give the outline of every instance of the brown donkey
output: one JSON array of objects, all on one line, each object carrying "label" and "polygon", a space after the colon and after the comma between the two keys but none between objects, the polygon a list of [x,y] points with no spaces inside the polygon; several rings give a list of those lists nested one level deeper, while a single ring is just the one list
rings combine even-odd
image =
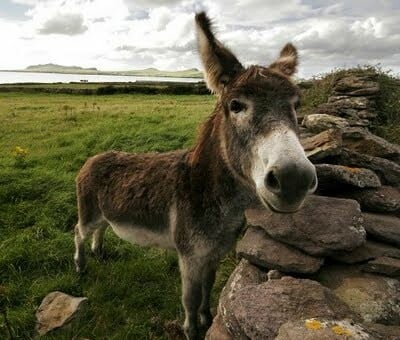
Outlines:
[{"label": "brown donkey", "polygon": [[297,51],[293,45],[287,44],[282,50],[278,59],[270,67],[254,66],[245,69],[234,55],[215,38],[210,22],[205,13],[195,15],[198,45],[204,67],[208,87],[219,96],[213,113],[205,123],[194,149],[155,154],[134,154],[112,151],[94,156],[85,163],[77,178],[77,188],[79,219],[75,229],[75,259],[77,271],[81,271],[85,266],[84,241],[92,234],[92,250],[98,253],[101,249],[105,230],[109,224],[118,236],[133,243],[149,246],[158,246],[175,249],[178,253],[182,282],[182,300],[185,312],[184,330],[188,339],[198,338],[198,314],[202,328],[208,328],[212,320],[209,303],[210,293],[219,261],[233,246],[245,222],[244,211],[251,201],[258,200],[268,208],[278,212],[289,213],[299,210],[307,194],[315,190],[317,183],[315,168],[306,157],[296,134],[296,109],[299,99],[299,91],[290,78],[294,73],[297,65]]}]

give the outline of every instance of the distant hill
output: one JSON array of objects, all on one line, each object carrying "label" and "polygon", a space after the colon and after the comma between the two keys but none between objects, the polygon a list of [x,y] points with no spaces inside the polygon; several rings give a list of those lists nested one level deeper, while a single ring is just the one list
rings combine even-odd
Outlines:
[{"label": "distant hill", "polygon": [[81,74],[96,75],[110,75],[133,76],[142,76],[165,77],[181,77],[202,78],[203,76],[202,72],[195,68],[179,71],[165,71],[159,70],[155,68],[148,68],[139,70],[117,71],[102,71],[95,68],[84,68],[77,66],[65,66],[49,63],[51,64],[32,65],[23,70],[15,70],[21,72],[32,72],[55,73]]},{"label": "distant hill", "polygon": [[46,64],[32,65],[27,67],[24,71],[35,72],[43,72],[64,73],[84,73],[88,72],[88,74],[95,74],[99,71],[95,68],[84,68],[77,66],[65,66],[49,63],[50,64]]}]

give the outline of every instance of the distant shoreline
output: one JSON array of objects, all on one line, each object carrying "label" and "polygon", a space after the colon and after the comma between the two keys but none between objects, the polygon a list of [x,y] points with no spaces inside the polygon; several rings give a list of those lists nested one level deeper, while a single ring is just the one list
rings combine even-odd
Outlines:
[{"label": "distant shoreline", "polygon": [[203,75],[194,73],[195,74],[186,74],[180,71],[162,71],[145,73],[145,71],[100,71],[96,70],[91,71],[82,69],[83,70],[50,70],[52,71],[44,70],[32,70],[26,69],[24,70],[0,70],[0,72],[7,72],[30,73],[39,73],[62,74],[87,75],[94,75],[117,76],[126,76],[149,77],[156,77],[179,78],[194,78],[203,79]]}]

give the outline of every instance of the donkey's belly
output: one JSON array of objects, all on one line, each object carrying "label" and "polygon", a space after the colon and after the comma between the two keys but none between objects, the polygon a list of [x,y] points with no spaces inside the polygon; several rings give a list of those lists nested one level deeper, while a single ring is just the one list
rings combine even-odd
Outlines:
[{"label": "donkey's belly", "polygon": [[125,224],[110,222],[110,224],[113,230],[120,238],[125,240],[131,243],[136,244],[143,246],[153,246],[165,248],[170,249],[175,249],[174,243],[170,234],[168,228],[163,229],[159,231],[150,230],[144,226],[138,225],[129,224]]}]

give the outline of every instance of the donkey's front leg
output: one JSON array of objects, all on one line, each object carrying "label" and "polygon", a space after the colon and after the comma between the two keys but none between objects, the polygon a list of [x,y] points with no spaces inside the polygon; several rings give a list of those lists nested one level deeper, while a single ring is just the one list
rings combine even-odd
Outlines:
[{"label": "donkey's front leg", "polygon": [[201,326],[207,330],[211,325],[213,318],[210,309],[210,298],[213,285],[215,280],[218,261],[213,261],[212,263],[208,263],[203,270],[202,281],[202,298],[200,307],[199,311],[200,317],[200,322]]},{"label": "donkey's front leg", "polygon": [[182,301],[185,312],[184,331],[188,340],[195,340],[199,339],[198,324],[197,326],[198,313],[202,300],[202,275],[205,264],[200,258],[181,256],[179,260],[182,283]]}]

